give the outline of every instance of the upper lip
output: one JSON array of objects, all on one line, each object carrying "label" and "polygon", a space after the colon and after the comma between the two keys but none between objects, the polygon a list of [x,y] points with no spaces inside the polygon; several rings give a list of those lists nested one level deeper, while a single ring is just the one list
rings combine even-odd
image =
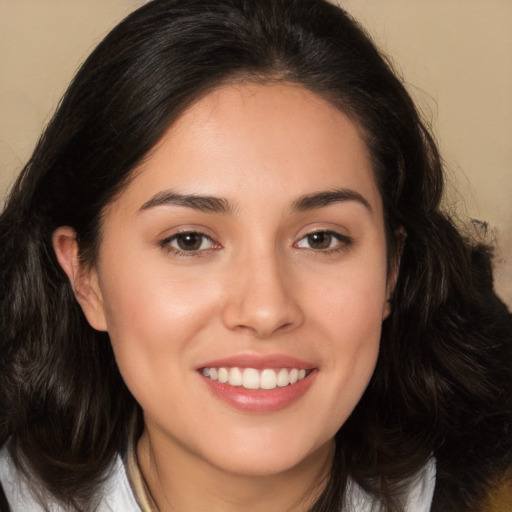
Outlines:
[{"label": "upper lip", "polygon": [[197,369],[208,368],[235,367],[261,369],[270,368],[284,368],[313,369],[315,365],[307,361],[283,354],[258,355],[254,354],[237,354],[206,362],[198,366]]}]

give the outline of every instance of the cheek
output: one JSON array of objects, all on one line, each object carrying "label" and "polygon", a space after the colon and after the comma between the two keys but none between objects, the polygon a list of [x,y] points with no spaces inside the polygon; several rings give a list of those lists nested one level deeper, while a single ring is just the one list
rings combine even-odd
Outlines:
[{"label": "cheek", "polygon": [[332,416],[336,418],[333,424],[334,431],[343,423],[356,405],[369,382],[374,371],[379,351],[382,322],[385,316],[387,299],[385,257],[382,264],[379,260],[358,264],[332,275],[329,282],[325,281],[323,289],[318,289],[309,296],[310,318],[315,322],[310,326],[311,334],[328,356],[323,374],[325,378],[326,400],[324,406],[333,412]]},{"label": "cheek", "polygon": [[216,289],[205,280],[177,273],[172,274],[163,268],[146,270],[139,265],[139,272],[123,272],[123,265],[127,268],[138,268],[118,262],[117,271],[109,272],[102,281],[102,291],[109,334],[119,368],[129,388],[136,397],[149,394],[167,386],[172,387],[178,378],[178,369],[190,367],[189,355],[198,336],[215,314],[216,303]]},{"label": "cheek", "polygon": [[[132,334],[153,332],[162,334],[175,332],[182,327],[189,326],[193,317],[196,321],[196,327],[200,326],[200,320],[204,315],[198,315],[200,311],[207,312],[215,302],[215,289],[210,282],[197,272],[177,270],[159,261],[158,264],[128,260],[125,262],[119,261],[117,265],[104,266],[110,269],[102,278],[102,289],[109,332],[127,331]],[[148,337],[146,341],[150,344],[154,338]]]},{"label": "cheek", "polygon": [[371,333],[379,332],[382,322],[386,315],[387,307],[387,285],[385,255],[378,257],[361,257],[356,253],[349,263],[322,275],[312,276],[308,287],[311,291],[308,301],[310,309],[314,311],[315,318],[320,319],[323,326],[344,339],[350,340],[357,345],[363,340],[375,337]]},{"label": "cheek", "polygon": [[325,296],[324,320],[323,327],[326,332],[324,339],[330,341],[330,348],[332,355],[329,369],[336,373],[343,382],[355,388],[365,387],[373,372],[379,350],[381,329],[385,305],[384,293],[376,292],[375,287],[369,287],[366,294],[360,285],[354,289],[346,284],[345,288],[340,292]]}]

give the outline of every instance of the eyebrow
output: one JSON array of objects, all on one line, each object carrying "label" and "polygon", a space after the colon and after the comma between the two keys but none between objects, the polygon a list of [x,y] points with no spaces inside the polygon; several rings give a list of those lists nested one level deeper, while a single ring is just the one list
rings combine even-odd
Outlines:
[{"label": "eyebrow", "polygon": [[219,213],[227,213],[233,210],[228,200],[212,196],[208,196],[192,194],[183,194],[170,190],[166,190],[156,194],[142,205],[139,211],[143,211],[160,206],[178,206],[185,207],[204,212]]},{"label": "eyebrow", "polygon": [[[185,207],[204,212],[215,213],[231,213],[234,209],[227,199],[213,196],[190,194],[184,194],[171,190],[165,190],[156,194],[142,205],[139,211],[143,211],[160,206],[176,206]],[[292,205],[292,211],[297,211],[301,212],[315,209],[327,206],[336,203],[354,201],[363,205],[370,213],[373,211],[369,202],[359,193],[350,189],[334,189],[336,190],[323,191],[299,197]]]},{"label": "eyebrow", "polygon": [[332,190],[319,192],[302,196],[293,203],[292,209],[296,211],[305,211],[323,207],[336,203],[350,201],[354,201],[362,204],[371,214],[373,210],[368,200],[362,195],[360,193],[350,189],[336,189]]}]

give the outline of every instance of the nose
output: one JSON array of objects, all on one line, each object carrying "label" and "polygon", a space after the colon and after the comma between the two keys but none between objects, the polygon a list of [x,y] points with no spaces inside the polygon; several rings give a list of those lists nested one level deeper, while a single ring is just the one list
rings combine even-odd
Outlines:
[{"label": "nose", "polygon": [[294,281],[291,269],[286,263],[281,261],[269,250],[269,253],[248,256],[242,259],[230,269],[231,278],[227,284],[225,302],[223,306],[222,317],[225,326],[232,330],[244,331],[258,338],[264,339],[280,333],[288,332],[300,326],[304,320],[304,314],[299,302],[297,285]]}]

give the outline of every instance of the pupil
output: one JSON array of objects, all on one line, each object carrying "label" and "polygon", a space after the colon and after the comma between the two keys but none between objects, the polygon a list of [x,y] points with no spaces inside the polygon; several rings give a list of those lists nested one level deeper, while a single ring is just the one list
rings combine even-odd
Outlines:
[{"label": "pupil", "polygon": [[197,250],[200,248],[202,240],[201,239],[201,235],[196,234],[193,233],[183,234],[178,237],[177,241],[179,248],[186,251]]},{"label": "pupil", "polygon": [[308,241],[311,247],[317,249],[325,249],[329,247],[331,242],[331,236],[327,233],[318,232],[320,233],[315,233],[308,235]]}]

